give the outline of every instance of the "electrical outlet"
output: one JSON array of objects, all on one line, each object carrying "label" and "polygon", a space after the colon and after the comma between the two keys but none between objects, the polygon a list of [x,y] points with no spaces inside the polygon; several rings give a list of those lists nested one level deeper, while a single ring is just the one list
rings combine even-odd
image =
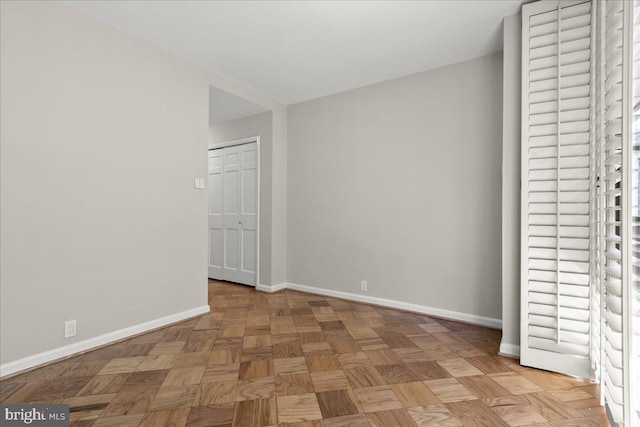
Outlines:
[{"label": "electrical outlet", "polygon": [[361,291],[366,291],[368,290],[367,285],[367,281],[362,280],[361,283]]},{"label": "electrical outlet", "polygon": [[67,338],[72,337],[76,335],[76,320],[73,320],[65,322],[65,330],[64,328],[65,334],[65,338]]}]

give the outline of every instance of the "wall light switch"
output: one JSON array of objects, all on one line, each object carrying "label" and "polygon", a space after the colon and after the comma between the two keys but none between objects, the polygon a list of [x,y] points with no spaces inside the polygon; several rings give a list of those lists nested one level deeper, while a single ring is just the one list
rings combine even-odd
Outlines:
[{"label": "wall light switch", "polygon": [[194,188],[197,189],[205,189],[206,182],[204,178],[199,177],[195,177],[194,180]]}]

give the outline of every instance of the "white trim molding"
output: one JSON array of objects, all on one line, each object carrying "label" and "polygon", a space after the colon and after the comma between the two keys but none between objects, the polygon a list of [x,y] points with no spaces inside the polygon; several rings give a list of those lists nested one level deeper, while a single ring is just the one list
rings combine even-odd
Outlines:
[{"label": "white trim molding", "polygon": [[520,356],[520,347],[521,346],[507,343],[501,343],[500,346],[499,350],[499,354],[507,356],[516,357],[516,358]]},{"label": "white trim molding", "polygon": [[356,294],[292,283],[283,283],[270,286],[260,285],[255,289],[265,292],[275,292],[286,289],[298,291],[343,299],[356,302],[360,302],[388,308],[392,308],[448,319],[455,320],[495,329],[502,329],[502,320],[465,313],[416,304],[383,298]]},{"label": "white trim molding", "polygon": [[269,293],[273,293],[281,291],[287,289],[287,283],[279,283],[281,284],[269,285],[259,284],[256,286],[256,290],[259,291]]},{"label": "white trim molding", "polygon": [[198,307],[138,324],[81,341],[65,346],[50,350],[0,365],[0,378],[27,370],[83,352],[100,347],[156,329],[172,324],[180,322],[209,312],[211,308],[207,305]]}]

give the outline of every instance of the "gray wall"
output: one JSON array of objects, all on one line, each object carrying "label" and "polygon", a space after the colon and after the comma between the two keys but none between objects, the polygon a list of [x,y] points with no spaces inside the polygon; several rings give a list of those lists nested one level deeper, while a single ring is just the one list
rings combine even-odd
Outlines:
[{"label": "gray wall", "polygon": [[[1,362],[5,364],[18,359],[207,304],[207,240],[206,191],[193,190],[193,177],[207,175],[208,113],[208,89],[210,84],[274,110],[274,140],[279,163],[286,162],[286,108],[278,103],[137,40],[56,2],[0,2],[1,182],[0,310]],[[286,185],[270,189],[279,210],[286,205]],[[77,319],[77,337],[63,339],[63,321]],[[272,255],[281,275],[285,252]],[[284,248],[286,236],[284,232],[271,239]],[[271,214],[274,225],[286,222],[286,216]],[[280,181],[287,173],[274,173]]]},{"label": "gray wall", "polygon": [[501,352],[517,356],[520,343],[520,180],[521,168],[520,164],[521,120],[521,17],[520,13],[504,18],[503,87],[503,106],[502,199],[502,306],[503,330]]},{"label": "gray wall", "polygon": [[368,280],[370,295],[487,317],[501,318],[501,223],[502,55],[497,54],[291,106],[288,110],[288,177],[287,282],[349,292],[360,293],[360,279]]},{"label": "gray wall", "polygon": [[255,136],[260,136],[260,240],[260,271],[259,284],[271,285],[271,248],[272,244],[271,233],[272,224],[271,211],[271,203],[272,199],[271,188],[272,172],[271,168],[272,146],[272,112],[267,112],[213,126],[210,126],[210,143],[217,143],[235,140]]},{"label": "gray wall", "polygon": [[[206,176],[209,84],[272,109],[271,159],[262,162],[263,173],[271,173],[271,188],[263,188],[263,206],[270,206],[270,250],[263,250],[261,282],[277,284],[285,281],[358,293],[360,279],[369,280],[370,295],[496,318],[500,316],[500,182],[502,75],[502,55],[494,55],[304,103],[287,107],[119,32],[56,2],[0,2],[0,122],[0,266],[0,360],[4,363],[206,304],[206,192],[193,190],[193,176]],[[78,319],[78,336],[62,339],[63,321]]]}]

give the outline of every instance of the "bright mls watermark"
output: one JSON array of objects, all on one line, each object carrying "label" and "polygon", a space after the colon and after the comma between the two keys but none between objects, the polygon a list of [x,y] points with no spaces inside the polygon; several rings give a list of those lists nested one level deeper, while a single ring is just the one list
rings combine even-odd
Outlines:
[{"label": "bright mls watermark", "polygon": [[69,405],[25,404],[8,404],[6,405],[0,405],[0,425],[5,426],[30,426],[53,427],[69,427]]}]

